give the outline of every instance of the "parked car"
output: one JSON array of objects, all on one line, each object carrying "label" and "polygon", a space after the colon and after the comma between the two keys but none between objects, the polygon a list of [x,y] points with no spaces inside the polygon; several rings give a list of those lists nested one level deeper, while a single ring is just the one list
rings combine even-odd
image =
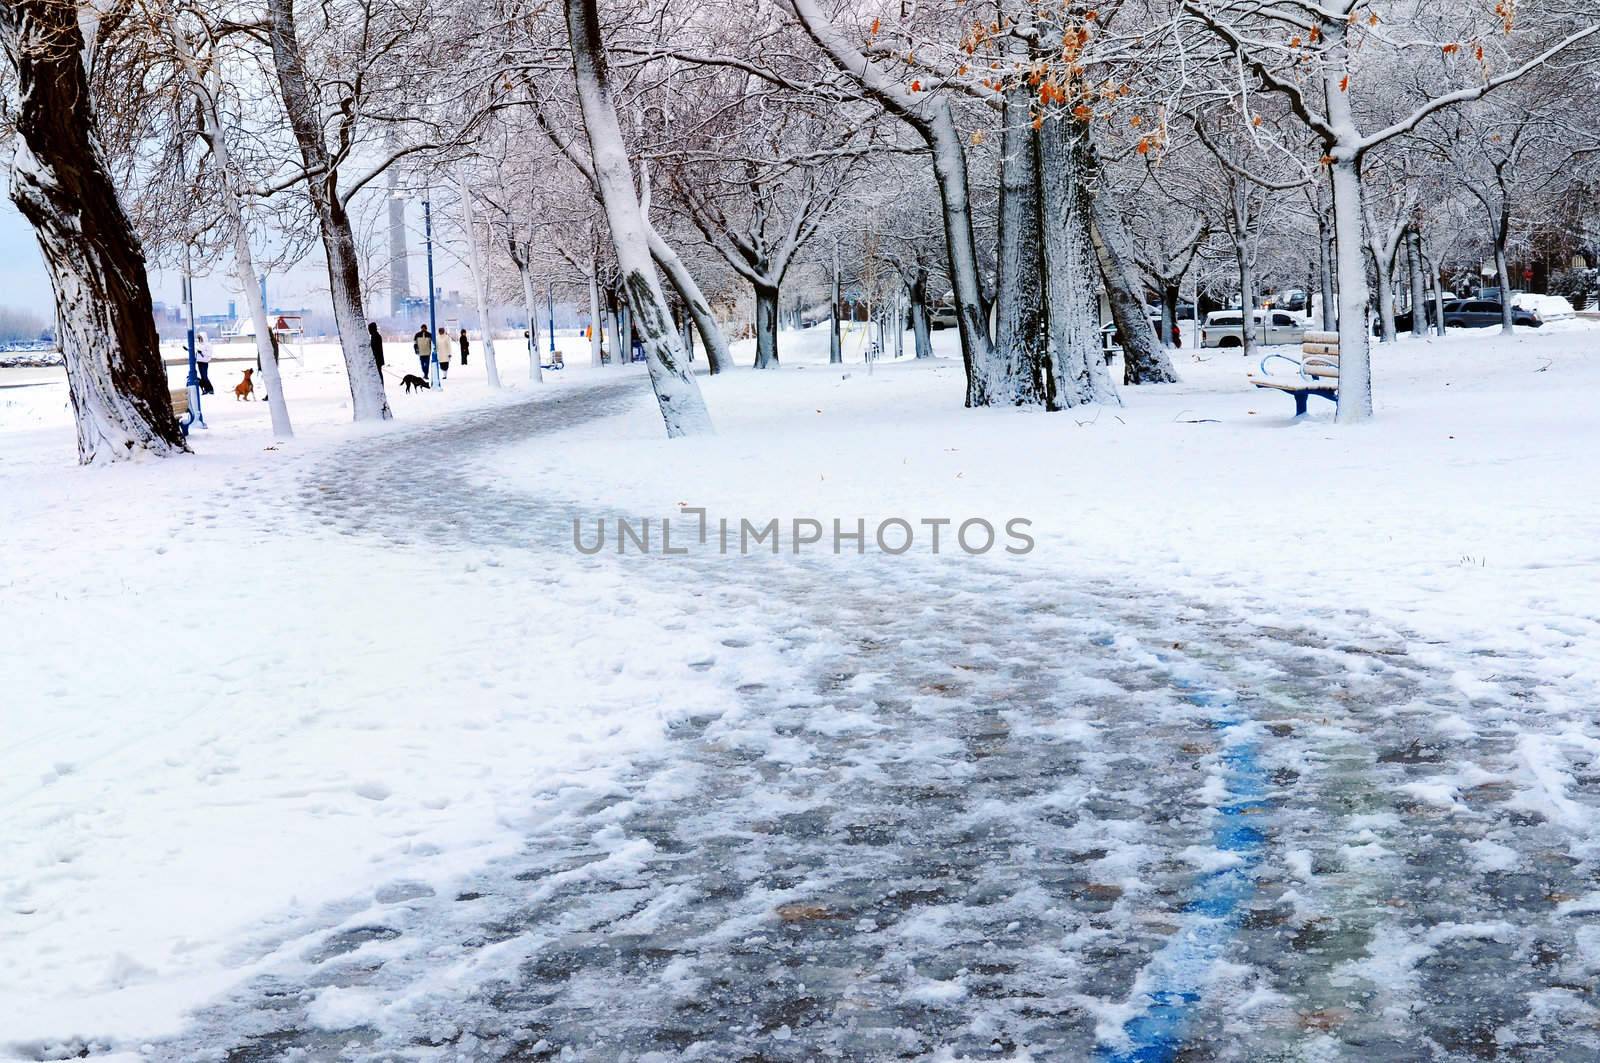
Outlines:
[{"label": "parked car", "polygon": [[1276,309],[1302,314],[1306,311],[1308,304],[1308,295],[1306,291],[1301,289],[1287,289],[1276,293],[1268,298],[1268,305]]},{"label": "parked car", "polygon": [[959,322],[957,310],[953,305],[941,304],[931,309],[929,313],[929,328],[935,330],[958,327]]},{"label": "parked car", "polygon": [[[1279,310],[1257,310],[1252,312],[1253,336],[1265,345],[1296,344],[1301,342],[1307,327],[1306,320],[1288,312]],[[1214,312],[1208,315],[1200,330],[1200,346],[1215,348],[1243,346],[1241,311],[1234,309]]]},{"label": "parked car", "polygon": [[[1502,304],[1497,301],[1475,299],[1471,300],[1458,300],[1445,305],[1444,321],[1447,328],[1480,328],[1500,326],[1503,322]],[[1544,323],[1537,313],[1514,306],[1512,307],[1514,325],[1537,328]]]}]

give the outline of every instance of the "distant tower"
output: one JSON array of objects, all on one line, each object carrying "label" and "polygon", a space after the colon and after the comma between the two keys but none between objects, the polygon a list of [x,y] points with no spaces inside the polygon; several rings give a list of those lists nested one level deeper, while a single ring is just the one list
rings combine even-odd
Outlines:
[{"label": "distant tower", "polygon": [[389,201],[390,259],[390,314],[398,317],[403,311],[410,292],[407,245],[405,227],[405,201],[399,196],[397,168],[391,167],[388,173]]}]

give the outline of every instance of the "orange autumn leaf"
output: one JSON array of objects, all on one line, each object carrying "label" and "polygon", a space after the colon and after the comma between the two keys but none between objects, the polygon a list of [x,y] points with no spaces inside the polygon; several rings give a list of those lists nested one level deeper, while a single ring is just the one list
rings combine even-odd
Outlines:
[{"label": "orange autumn leaf", "polygon": [[910,90],[913,92],[917,92],[921,91],[921,85],[920,80],[913,80],[910,85]]},{"label": "orange autumn leaf", "polygon": [[1148,138],[1141,138],[1136,147],[1136,152],[1141,155],[1147,155],[1151,149],[1151,145]]},{"label": "orange autumn leaf", "polygon": [[1348,90],[1350,78],[1348,74],[1341,78],[1339,86],[1341,92],[1347,92]]},{"label": "orange autumn leaf", "polygon": [[1130,118],[1130,126],[1137,127],[1142,124],[1142,119],[1140,115],[1135,115]]},{"label": "orange autumn leaf", "polygon": [[869,35],[876,36],[880,30],[881,22],[880,18],[874,18],[869,31]]}]

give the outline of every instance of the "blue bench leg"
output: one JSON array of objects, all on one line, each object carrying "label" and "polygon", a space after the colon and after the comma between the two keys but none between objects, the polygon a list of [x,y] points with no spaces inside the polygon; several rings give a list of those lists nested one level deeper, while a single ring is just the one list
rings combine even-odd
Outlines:
[{"label": "blue bench leg", "polygon": [[1296,404],[1296,418],[1305,417],[1308,412],[1308,403],[1309,393],[1302,391],[1293,393]]}]

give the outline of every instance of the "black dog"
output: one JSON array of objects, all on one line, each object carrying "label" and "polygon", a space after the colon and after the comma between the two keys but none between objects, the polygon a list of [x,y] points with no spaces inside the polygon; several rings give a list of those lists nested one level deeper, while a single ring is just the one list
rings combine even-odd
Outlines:
[{"label": "black dog", "polygon": [[408,394],[417,388],[427,389],[431,390],[431,386],[427,380],[415,374],[406,374],[401,381],[402,386]]}]

